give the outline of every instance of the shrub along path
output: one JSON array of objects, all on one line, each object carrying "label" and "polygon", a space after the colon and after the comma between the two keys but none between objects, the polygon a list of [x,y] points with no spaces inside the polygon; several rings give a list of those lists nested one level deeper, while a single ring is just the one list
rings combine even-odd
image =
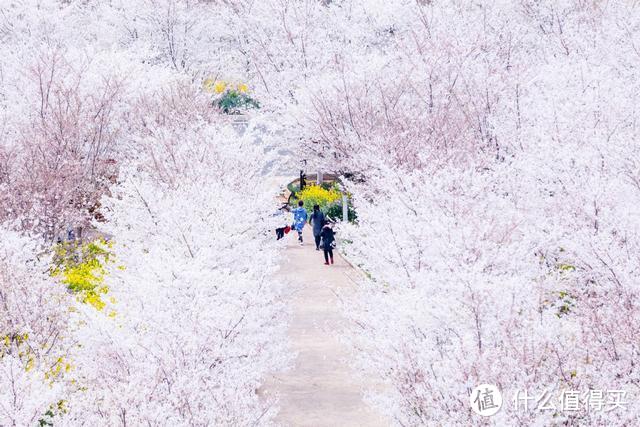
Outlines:
[{"label": "shrub along path", "polygon": [[311,229],[307,226],[304,233],[305,244],[301,247],[297,242],[297,235],[294,231],[285,236],[282,265],[278,275],[292,292],[288,302],[291,309],[289,337],[297,357],[291,370],[272,376],[261,390],[265,395],[276,394],[279,398],[280,411],[276,421],[289,426],[380,426],[390,425],[363,402],[362,391],[367,384],[358,383],[356,376],[349,366],[350,355],[347,348],[339,339],[340,334],[347,332],[347,323],[340,310],[338,296],[353,291],[355,284],[351,278],[359,274],[336,253],[333,266],[323,266],[322,252],[315,251]]}]

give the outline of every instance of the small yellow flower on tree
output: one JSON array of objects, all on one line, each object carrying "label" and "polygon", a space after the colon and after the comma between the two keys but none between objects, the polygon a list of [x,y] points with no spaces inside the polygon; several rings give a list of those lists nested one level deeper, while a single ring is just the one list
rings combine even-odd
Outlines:
[{"label": "small yellow flower on tree", "polygon": [[223,81],[216,81],[214,85],[214,90],[217,94],[221,94],[222,93],[226,90],[227,84]]}]

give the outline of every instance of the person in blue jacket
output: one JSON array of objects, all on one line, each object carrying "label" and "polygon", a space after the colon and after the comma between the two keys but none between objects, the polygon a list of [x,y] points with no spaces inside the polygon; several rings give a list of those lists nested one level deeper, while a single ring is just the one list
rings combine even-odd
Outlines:
[{"label": "person in blue jacket", "polygon": [[294,218],[294,222],[292,228],[298,232],[298,239],[301,245],[303,245],[303,237],[302,232],[308,218],[308,215],[305,208],[303,207],[304,203],[301,199],[298,203],[298,208],[294,209],[293,212]]}]

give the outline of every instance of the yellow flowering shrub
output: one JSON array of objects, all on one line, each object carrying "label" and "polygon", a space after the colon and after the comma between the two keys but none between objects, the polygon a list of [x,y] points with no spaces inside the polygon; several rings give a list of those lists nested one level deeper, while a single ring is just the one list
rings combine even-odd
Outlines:
[{"label": "yellow flowering shrub", "polygon": [[226,89],[227,88],[227,84],[223,81],[216,81],[213,86],[215,93],[219,94],[223,93]]},{"label": "yellow flowering shrub", "polygon": [[217,107],[225,113],[230,114],[238,114],[242,109],[255,108],[259,108],[259,103],[249,95],[249,86],[243,82],[235,83],[208,78],[203,81],[203,87],[206,92],[214,94],[213,105]]},{"label": "yellow flowering shrub", "polygon": [[74,242],[69,242],[58,244],[55,249],[54,260],[54,266],[51,271],[51,275],[60,278],[61,282],[65,284],[70,291],[77,295],[79,300],[94,307],[98,310],[102,310],[106,304],[103,298],[108,292],[108,288],[104,283],[104,278],[107,273],[106,268],[107,263],[113,262],[112,243],[101,239],[92,242],[78,244]]},{"label": "yellow flowering shrub", "polygon": [[300,199],[304,201],[304,206],[308,211],[312,211],[314,205],[319,205],[321,210],[325,210],[331,204],[341,199],[342,193],[334,187],[327,189],[317,185],[309,185],[295,195]]},{"label": "yellow flowering shrub", "polygon": [[241,82],[237,83],[233,83],[222,80],[215,80],[211,78],[208,78],[203,81],[203,88],[206,92],[210,93],[221,94],[228,90],[229,91],[236,91],[240,93],[245,94],[249,92],[249,86],[245,83]]}]

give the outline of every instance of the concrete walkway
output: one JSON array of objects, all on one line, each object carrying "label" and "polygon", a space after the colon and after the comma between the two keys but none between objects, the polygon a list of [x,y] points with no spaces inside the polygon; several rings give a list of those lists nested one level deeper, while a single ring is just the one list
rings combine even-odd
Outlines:
[{"label": "concrete walkway", "polygon": [[359,274],[335,253],[335,265],[325,267],[321,251],[316,251],[310,228],[305,226],[304,246],[298,245],[295,231],[285,237],[285,249],[279,277],[291,291],[288,303],[291,309],[291,323],[289,334],[293,349],[297,354],[294,367],[289,371],[275,375],[267,381],[261,392],[266,395],[275,394],[278,398],[280,411],[276,419],[278,423],[289,426],[365,426],[370,427],[390,425],[362,401],[362,389],[370,384],[359,384],[348,364],[350,357],[348,350],[339,340],[339,335],[348,331],[348,324],[340,312],[338,295],[343,295],[353,290],[355,285],[353,278]]}]

